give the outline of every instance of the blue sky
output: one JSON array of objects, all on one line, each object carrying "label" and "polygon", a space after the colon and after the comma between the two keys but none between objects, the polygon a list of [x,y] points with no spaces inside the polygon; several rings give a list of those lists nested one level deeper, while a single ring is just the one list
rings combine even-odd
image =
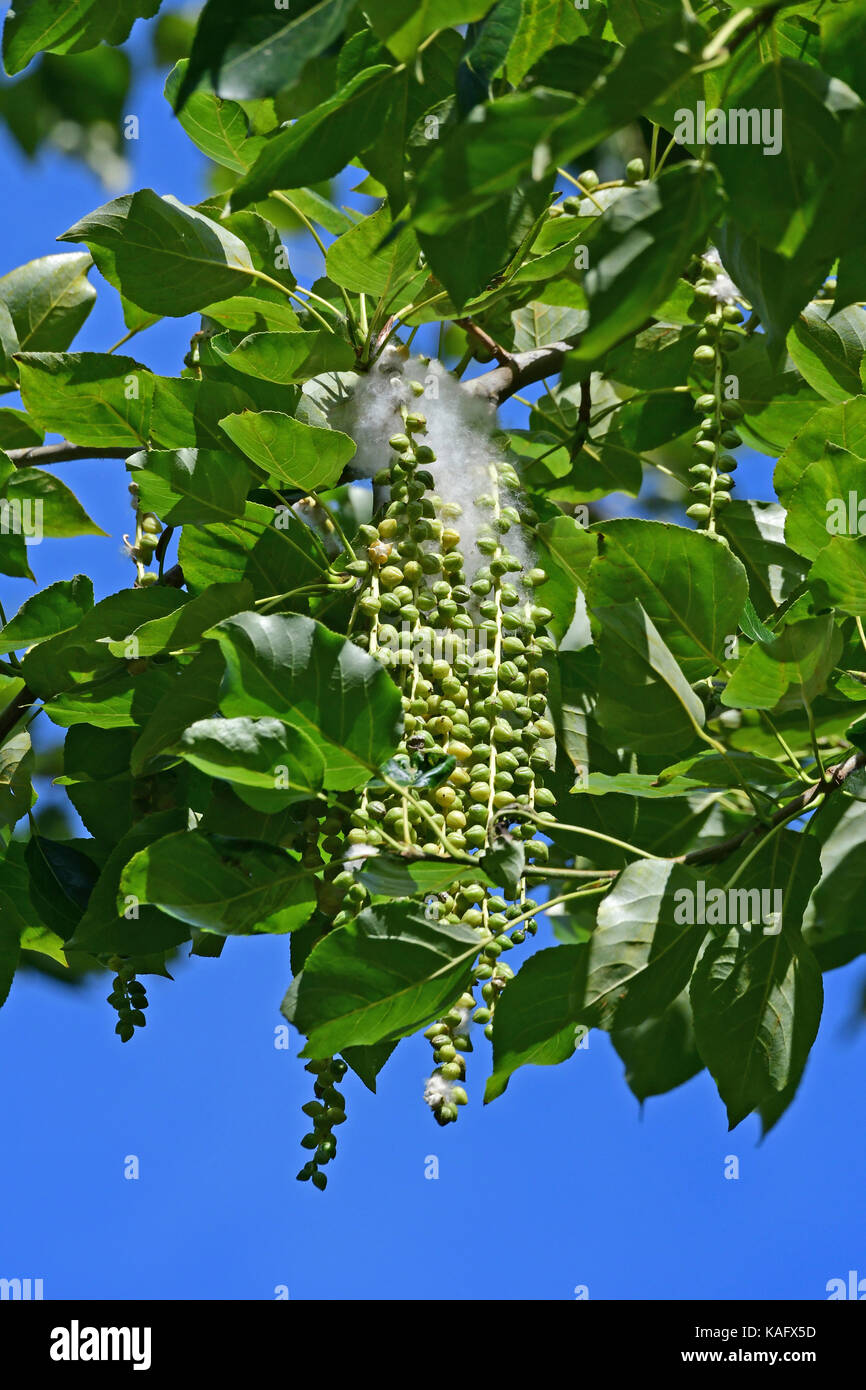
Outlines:
[{"label": "blue sky", "polygon": [[[824,1298],[827,1280],[866,1270],[861,1169],[866,1030],[850,1026],[865,972],[857,965],[825,976],[826,1014],[798,1098],[775,1132],[761,1145],[753,1119],[728,1135],[724,1110],[706,1073],[641,1110],[622,1081],[622,1063],[599,1032],[564,1067],[523,1069],[493,1106],[480,1106],[490,1049],[481,1038],[469,1066],[470,1104],[456,1125],[440,1131],[420,1099],[430,1051],[421,1038],[402,1043],[373,1096],[352,1076],[346,1079],[349,1121],[338,1132],[340,1150],[325,1195],[295,1181],[310,1079],[293,1052],[274,1048],[279,1005],[290,975],[285,938],[229,939],[221,960],[178,959],[174,982],[150,978],[148,1026],[123,1047],[114,1035],[107,976],[80,989],[66,989],[31,973],[20,975],[0,1016],[4,1142],[0,1151],[0,1276],[43,1278],[46,1298],[271,1298],[284,1285],[292,1298],[570,1299],[585,1285],[591,1298]],[[55,236],[109,196],[83,168],[52,155],[28,166],[4,137],[0,142],[0,174],[7,211],[0,243],[0,272],[57,249]],[[68,464],[60,472],[111,539],[45,543],[31,557],[40,585],[85,569],[102,597],[129,582],[132,568],[120,555],[120,536],[129,523],[125,473],[119,460]],[[204,162],[170,116],[156,75],[139,83],[129,107],[140,118],[140,139],[129,146],[134,182],[194,203],[205,191]],[[166,322],[131,343],[128,350],[162,373],[176,375],[195,321]],[[75,347],[103,351],[124,333],[117,299],[95,275],[101,298]],[[737,475],[752,495],[770,497],[771,461],[755,459]],[[292,266],[305,284],[319,271],[310,251],[293,247]],[[3,601],[10,615],[33,586],[3,579]],[[723,1177],[729,1155],[739,1158],[739,1180]],[[123,1177],[128,1155],[138,1156],[140,1177]],[[430,1156],[438,1157],[439,1178],[425,1178]],[[535,946],[553,943],[544,921]]]}]

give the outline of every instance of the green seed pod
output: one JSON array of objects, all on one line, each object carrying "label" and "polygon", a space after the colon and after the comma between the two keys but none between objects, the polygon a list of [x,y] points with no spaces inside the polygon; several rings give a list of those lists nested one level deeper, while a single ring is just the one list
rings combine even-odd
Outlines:
[{"label": "green seed pod", "polygon": [[710,465],[704,464],[698,464],[690,467],[688,471],[690,475],[696,476],[702,478],[709,478],[712,474],[712,469]]},{"label": "green seed pod", "polygon": [[401,452],[410,448],[410,440],[406,434],[397,433],[389,439],[389,447],[397,452]]},{"label": "green seed pod", "polygon": [[716,401],[713,395],[706,393],[697,397],[695,404],[695,410],[702,414],[715,409]]},{"label": "green seed pod", "polygon": [[705,520],[709,518],[710,514],[710,509],[706,504],[700,503],[696,503],[686,509],[686,515],[696,520]]},{"label": "green seed pod", "polygon": [[743,418],[744,412],[741,406],[737,401],[731,400],[726,400],[721,403],[721,414],[727,419],[733,421],[737,421]]},{"label": "green seed pod", "polygon": [[[403,575],[401,570],[396,565],[387,565],[380,571],[379,578],[380,584],[387,589],[393,589],[397,586],[402,584]],[[398,603],[402,601],[399,595],[394,595]]]},{"label": "green seed pod", "polygon": [[693,359],[697,362],[701,362],[712,363],[715,359],[715,351],[713,347],[701,344],[693,350]]},{"label": "green seed pod", "polygon": [[738,447],[743,441],[741,436],[737,431],[728,429],[721,434],[720,441],[724,448],[728,449]]},{"label": "green seed pod", "polygon": [[629,161],[626,167],[626,177],[629,183],[634,183],[639,182],[645,178],[646,173],[644,160],[640,156]]}]

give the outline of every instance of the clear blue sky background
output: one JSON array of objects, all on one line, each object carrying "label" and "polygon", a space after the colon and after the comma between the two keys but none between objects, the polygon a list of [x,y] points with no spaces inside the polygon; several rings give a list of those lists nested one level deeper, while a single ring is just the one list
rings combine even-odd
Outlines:
[{"label": "clear blue sky background", "polygon": [[[74,991],[30,973],[19,975],[0,1018],[3,1136],[0,1160],[0,1276],[44,1278],[46,1298],[270,1299],[285,1284],[292,1298],[572,1299],[577,1285],[588,1285],[590,1298],[824,1298],[826,1281],[855,1268],[866,1275],[862,1171],[863,1097],[866,1030],[852,1026],[863,965],[827,975],[825,1019],[797,1101],[764,1144],[752,1119],[729,1136],[722,1106],[706,1074],[641,1111],[622,1080],[622,1065],[602,1033],[561,1068],[524,1068],[494,1106],[479,1105],[490,1054],[482,1037],[469,1063],[471,1101],[457,1125],[440,1131],[420,1098],[431,1055],[422,1039],[404,1042],[383,1074],[375,1098],[351,1075],[345,1083],[350,1121],[338,1131],[340,1148],[325,1195],[296,1180],[310,1079],[293,1053],[274,1049],[274,1030],[289,971],[285,938],[230,939],[220,961],[177,959],[174,982],[150,978],[148,1027],[123,1047],[114,1035],[107,977]],[[0,179],[6,212],[0,246],[0,272],[57,249],[54,237],[109,196],[83,168],[51,154],[28,166],[4,138],[0,143]],[[107,460],[66,465],[60,472],[111,539],[45,543],[30,555],[40,585],[86,569],[102,598],[131,579],[119,545],[130,518],[123,464]],[[128,108],[140,117],[140,141],[129,146],[135,187],[150,186],[192,204],[205,192],[204,162],[167,111],[158,75],[141,79]],[[156,371],[177,375],[194,321],[166,321],[128,347]],[[117,299],[94,273],[101,297],[75,347],[102,351],[124,333]],[[770,460],[752,459],[737,476],[752,496],[772,497]],[[291,263],[304,284],[319,271],[308,250],[299,247]],[[33,590],[21,581],[1,581],[9,613]],[[133,1153],[141,1162],[138,1181],[124,1179],[124,1160]],[[724,1179],[726,1155],[740,1157],[740,1180]],[[429,1155],[439,1158],[439,1179],[424,1178]],[[544,922],[534,946],[553,944]]]}]

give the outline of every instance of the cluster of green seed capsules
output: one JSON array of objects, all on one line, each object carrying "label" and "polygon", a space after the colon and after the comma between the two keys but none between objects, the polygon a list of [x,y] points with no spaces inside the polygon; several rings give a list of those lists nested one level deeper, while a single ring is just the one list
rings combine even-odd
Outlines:
[{"label": "cluster of green seed capsules", "polygon": [[[356,605],[359,626],[352,639],[385,664],[402,691],[404,714],[403,758],[419,771],[444,768],[442,777],[419,777],[410,790],[365,793],[351,813],[348,842],[393,852],[411,847],[428,855],[481,852],[503,832],[522,841],[527,864],[543,864],[549,851],[537,832],[537,822],[550,819],[555,797],[542,783],[556,750],[547,704],[548,674],[542,659],[555,646],[545,629],[552,612],[535,601],[534,590],[547,579],[543,570],[528,567],[509,547],[508,534],[536,517],[507,502],[520,481],[509,463],[492,462],[475,505],[484,522],[469,516],[467,540],[461,535],[461,504],[437,495],[424,415],[400,406],[402,429],[388,440],[394,459],[373,481],[391,492],[383,520],[359,530],[367,554],[347,567],[361,580]],[[536,929],[524,881],[513,903],[472,882],[428,900],[427,909],[443,921],[477,928],[481,950],[475,974],[484,1002],[467,995],[429,1034],[437,1067],[425,1093],[439,1124],[455,1119],[462,1092],[470,1017],[491,1036],[494,1001],[513,973],[500,957]],[[409,383],[414,396],[424,391],[419,383]],[[335,920],[346,920],[353,902]]]},{"label": "cluster of green seed capsules", "polygon": [[695,409],[702,416],[694,446],[698,460],[688,471],[694,479],[690,490],[695,499],[685,512],[707,530],[714,531],[718,513],[731,502],[732,475],[738,462],[728,451],[739,446],[743,440],[734,426],[745,414],[737,399],[730,396],[732,381],[727,372],[728,358],[744,343],[744,335],[734,328],[743,321],[743,314],[735,304],[726,301],[734,287],[712,259],[705,259],[702,265],[703,275],[695,284],[695,293],[710,304],[698,334],[698,344],[693,355],[695,361],[712,374],[711,389],[700,394],[695,401]]},{"label": "cluster of green seed capsules", "polygon": [[111,993],[107,997],[107,1002],[117,1011],[118,1019],[115,1028],[116,1033],[124,1044],[133,1037],[136,1027],[146,1027],[146,1018],[143,1011],[148,1007],[145,985],[134,976],[128,976],[118,971],[113,981]]},{"label": "cluster of green seed capsules", "polygon": [[311,1181],[319,1191],[327,1187],[327,1176],[321,1169],[336,1156],[337,1144],[334,1128],[345,1121],[345,1099],[335,1084],[346,1074],[348,1066],[342,1059],[334,1057],[307,1062],[305,1070],[315,1076],[314,1091],[316,1099],[302,1106],[303,1113],[311,1119],[314,1128],[301,1139],[301,1147],[312,1152],[312,1156],[297,1174],[298,1181]]},{"label": "cluster of green seed capsules", "polygon": [[124,540],[127,552],[135,564],[137,573],[135,588],[147,587],[157,582],[159,576],[145,567],[151,563],[158,545],[163,528],[159,518],[153,513],[141,511],[139,507],[139,485],[134,479],[128,485],[132,508],[136,515],[136,534],[134,540],[124,535]]}]

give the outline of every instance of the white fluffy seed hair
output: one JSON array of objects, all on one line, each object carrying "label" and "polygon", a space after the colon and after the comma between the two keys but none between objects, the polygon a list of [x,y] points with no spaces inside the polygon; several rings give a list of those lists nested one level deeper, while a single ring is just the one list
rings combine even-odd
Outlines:
[{"label": "white fluffy seed hair", "polygon": [[[495,410],[487,401],[468,395],[440,361],[413,356],[394,348],[386,350],[373,369],[358,379],[350,400],[339,407],[339,420],[335,414],[331,422],[351,435],[358,448],[351,467],[370,477],[389,465],[392,455],[387,444],[393,434],[403,432],[400,407],[426,415],[427,429],[419,438],[433,449],[437,461],[425,466],[434,478],[436,492],[446,501],[460,504],[463,515],[455,522],[470,577],[484,562],[476,544],[480,529],[492,514],[475,503],[478,497],[491,492],[491,469],[507,460],[503,444],[496,439],[497,425]],[[515,526],[508,535],[506,545],[528,568],[532,564],[531,553],[521,529]],[[513,505],[514,497],[500,484],[500,505]],[[409,383],[420,382],[425,393],[416,397]]]},{"label": "white fluffy seed hair", "polygon": [[439,1073],[434,1073],[425,1081],[424,1100],[431,1108],[435,1108],[442,1104],[450,1101],[454,1085]]}]

